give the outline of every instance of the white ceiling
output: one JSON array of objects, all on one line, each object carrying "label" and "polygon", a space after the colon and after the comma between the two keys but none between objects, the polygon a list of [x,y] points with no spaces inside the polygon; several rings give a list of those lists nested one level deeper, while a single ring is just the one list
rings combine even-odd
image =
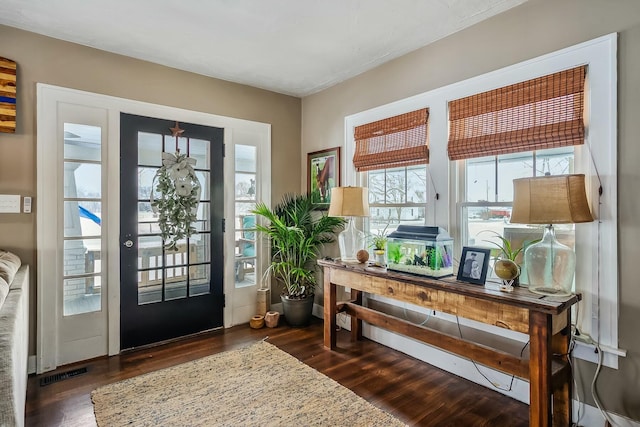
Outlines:
[{"label": "white ceiling", "polygon": [[0,0],[0,23],[60,39],[200,74],[300,97],[315,93],[527,1],[525,0],[158,0]]}]

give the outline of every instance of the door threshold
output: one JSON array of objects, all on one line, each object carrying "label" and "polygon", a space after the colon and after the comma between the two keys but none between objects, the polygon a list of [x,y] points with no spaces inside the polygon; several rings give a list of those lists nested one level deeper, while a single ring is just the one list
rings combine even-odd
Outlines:
[{"label": "door threshold", "polygon": [[199,338],[203,335],[209,334],[213,332],[224,330],[224,325],[219,327],[210,329],[198,332],[191,334],[169,339],[139,346],[121,350],[119,354],[126,354],[135,351],[148,349],[185,340],[196,338]]}]

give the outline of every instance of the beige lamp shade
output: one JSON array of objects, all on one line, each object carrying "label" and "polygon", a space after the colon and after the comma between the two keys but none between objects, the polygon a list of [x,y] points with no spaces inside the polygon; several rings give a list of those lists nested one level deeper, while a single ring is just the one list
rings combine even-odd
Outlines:
[{"label": "beige lamp shade", "polygon": [[581,174],[574,174],[570,175],[560,175],[513,179],[514,191],[514,198],[511,219],[511,223],[532,224],[555,224],[592,222],[593,218],[588,205],[585,188],[585,176]]},{"label": "beige lamp shade", "polygon": [[369,216],[368,189],[364,187],[335,187],[331,189],[331,200],[328,214],[329,216],[352,217],[358,217]]}]

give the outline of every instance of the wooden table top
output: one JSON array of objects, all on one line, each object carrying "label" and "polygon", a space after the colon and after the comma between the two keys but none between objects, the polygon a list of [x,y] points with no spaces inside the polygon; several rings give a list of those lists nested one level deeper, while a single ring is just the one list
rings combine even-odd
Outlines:
[{"label": "wooden table top", "polygon": [[512,292],[500,291],[498,283],[488,283],[483,286],[457,280],[454,276],[434,278],[389,270],[369,264],[353,264],[325,258],[317,260],[320,266],[348,271],[395,281],[407,283],[428,288],[450,292],[518,307],[550,314],[558,314],[564,311],[572,305],[581,300],[581,294],[574,294],[562,297],[538,295],[530,292],[526,286],[515,287]]}]

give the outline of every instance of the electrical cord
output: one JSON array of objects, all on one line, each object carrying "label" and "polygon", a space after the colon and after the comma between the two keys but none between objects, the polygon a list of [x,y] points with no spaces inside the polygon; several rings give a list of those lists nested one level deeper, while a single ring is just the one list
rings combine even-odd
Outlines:
[{"label": "electrical cord", "polygon": [[340,320],[344,323],[346,324],[348,316],[345,312],[340,312],[335,316],[337,317],[336,322],[336,331],[338,331],[342,330],[342,327],[340,325]]},{"label": "electrical cord", "polygon": [[419,323],[415,322],[410,319],[409,320],[408,313],[406,307],[406,303],[404,303],[403,310],[404,316],[406,320],[419,326],[424,326],[430,318],[431,317],[431,313],[426,313],[427,316],[424,321],[423,321]]},{"label": "electrical cord", "polygon": [[[572,352],[576,341],[578,341],[595,346],[595,351],[598,357],[597,366],[591,384],[590,390],[595,403],[602,416],[611,426],[615,427],[616,424],[605,410],[603,405],[597,393],[596,385],[603,363],[603,352],[598,341],[593,339],[590,335],[581,333],[580,332],[576,325],[572,325],[573,331],[571,342],[570,353]],[[577,422],[580,420],[581,416],[579,412],[581,402],[576,381],[575,380],[576,375],[572,375],[574,379],[574,385],[576,390],[576,394],[578,398],[578,407]],[[571,363],[569,358],[570,366],[573,372],[577,367]]]},{"label": "electrical cord", "polygon": [[[467,359],[472,362],[478,373],[484,378],[493,386],[497,389],[507,392],[512,391],[513,384],[515,379],[515,375],[511,375],[511,379],[508,388],[502,387],[496,382],[489,379],[479,368],[476,362],[473,359],[469,358]],[[458,315],[456,317],[456,321],[459,333],[461,339],[463,339],[461,328]],[[520,352],[520,356],[521,358],[527,346],[529,345],[530,341],[528,341],[523,347]]]},{"label": "electrical cord", "polygon": [[609,415],[604,409],[597,394],[596,387],[595,389],[597,379],[602,366],[603,358],[603,353],[598,343],[594,341],[598,355],[598,362],[596,370],[591,385],[591,391],[592,395],[597,407],[600,411],[602,415],[605,419],[610,425],[615,427],[616,425]]}]

